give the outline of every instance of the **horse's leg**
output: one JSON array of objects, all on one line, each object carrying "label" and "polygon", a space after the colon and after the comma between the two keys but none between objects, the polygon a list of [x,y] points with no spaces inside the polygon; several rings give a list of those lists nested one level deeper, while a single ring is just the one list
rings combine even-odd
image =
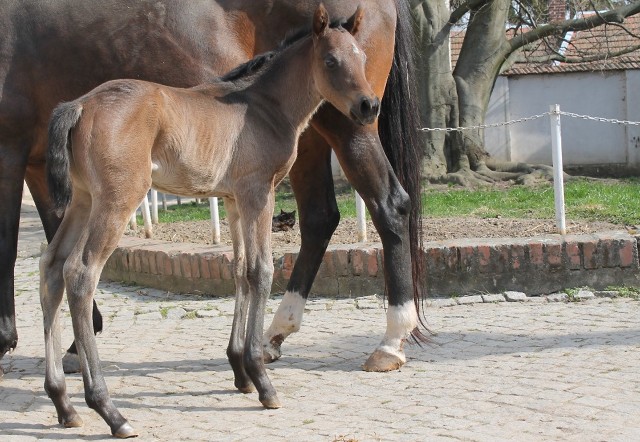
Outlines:
[{"label": "horse's leg", "polygon": [[412,264],[411,260],[409,234],[409,217],[411,206],[411,200],[400,184],[384,152],[378,136],[376,125],[357,126],[332,107],[326,106],[317,115],[314,125],[330,142],[348,179],[363,199],[371,215],[372,220],[380,236],[383,247],[385,286],[388,302],[386,333],[378,347],[365,363],[363,368],[368,371],[387,371],[396,369],[403,365],[406,360],[403,348],[405,341],[418,324],[417,313],[413,298]]},{"label": "horse's leg", "polygon": [[[18,143],[14,145],[8,144],[0,144],[0,191],[2,195],[2,210],[0,210],[0,343],[0,360],[9,351],[17,346],[18,337],[15,318],[14,279],[14,268],[17,255],[17,248],[20,212],[25,171],[27,150],[25,146]],[[0,377],[3,372],[0,366]]]},{"label": "horse's leg", "polygon": [[244,368],[258,391],[260,401],[265,408],[279,408],[281,405],[276,392],[265,370],[262,341],[264,326],[264,315],[267,300],[271,290],[274,266],[271,251],[271,227],[274,203],[274,196],[273,189],[256,189],[248,179],[248,183],[242,195],[238,195],[237,204],[242,226],[242,232],[244,239],[246,266],[245,276],[247,281],[250,299],[246,335],[244,346],[243,358]]},{"label": "horse's leg", "polygon": [[246,321],[249,302],[248,282],[246,278],[246,270],[245,247],[239,217],[235,200],[225,197],[224,203],[227,214],[233,244],[234,256],[234,275],[236,287],[236,294],[235,307],[231,333],[226,355],[234,372],[234,384],[242,393],[248,393],[256,391],[244,368],[243,359]]},{"label": "horse's leg", "polygon": [[[45,178],[45,163],[28,164],[25,178],[27,185],[35,203],[44,228],[46,239],[50,244],[60,224],[61,220],[55,213],[52,207]],[[67,351],[63,359],[63,369],[65,373],[76,373],[80,371],[79,360],[77,356],[77,352],[74,341]],[[93,313],[93,323],[96,335],[101,332],[103,327],[103,323],[102,316],[94,300]]]},{"label": "horse's leg", "polygon": [[299,330],[301,325],[304,309],[313,281],[321,263],[330,239],[338,224],[340,217],[335,197],[330,161],[331,149],[313,128],[309,128],[303,135],[299,144],[298,157],[289,174],[291,184],[297,201],[302,242],[301,248],[283,298],[264,337],[264,354],[265,362],[271,362],[281,357],[281,344],[290,334]]},{"label": "horse's leg", "polygon": [[71,404],[66,391],[66,384],[62,365],[60,324],[59,319],[59,310],[63,295],[64,289],[63,267],[67,258],[77,241],[86,222],[90,205],[80,203],[81,198],[76,196],[73,204],[67,211],[67,216],[59,227],[58,232],[43,254],[40,261],[40,298],[43,315],[43,321],[45,340],[45,390],[55,405],[59,423],[66,427],[77,427],[82,425],[82,421]]},{"label": "horse's leg", "polygon": [[113,435],[117,437],[129,437],[136,436],[135,431],[114,405],[109,395],[102,371],[91,318],[94,293],[102,270],[107,260],[117,245],[132,212],[149,187],[149,182],[141,184],[128,181],[129,187],[125,196],[112,189],[104,189],[105,198],[94,198],[88,222],[64,267],[64,278],[83,379],[86,403],[100,415],[109,426]]}]

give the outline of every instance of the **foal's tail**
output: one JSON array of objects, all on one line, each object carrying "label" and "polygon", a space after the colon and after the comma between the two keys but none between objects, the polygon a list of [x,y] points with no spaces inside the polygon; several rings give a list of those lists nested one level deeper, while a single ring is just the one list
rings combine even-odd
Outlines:
[{"label": "foal's tail", "polygon": [[[379,134],[385,152],[401,184],[410,197],[412,202],[409,220],[410,242],[410,249],[412,260],[412,277],[414,288],[414,300],[421,323],[425,325],[420,314],[426,291],[424,287],[426,282],[424,256],[422,249],[422,181],[421,177],[422,149],[418,129],[420,125],[415,73],[414,59],[416,55],[416,43],[409,2],[402,0],[396,0],[397,20],[395,35],[395,46],[393,63],[382,102],[379,123]],[[426,341],[426,337],[417,328],[412,335],[419,341]]]},{"label": "foal's tail", "polygon": [[77,125],[82,113],[82,105],[76,102],[60,103],[53,111],[48,128],[48,145],[46,157],[46,170],[49,190],[57,216],[62,216],[72,197],[72,183],[70,173],[70,142],[69,138],[71,130]]}]

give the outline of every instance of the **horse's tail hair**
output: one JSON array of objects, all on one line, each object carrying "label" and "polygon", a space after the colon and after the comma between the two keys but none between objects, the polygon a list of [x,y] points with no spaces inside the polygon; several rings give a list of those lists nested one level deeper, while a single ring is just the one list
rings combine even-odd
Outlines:
[{"label": "horse's tail hair", "polygon": [[[379,123],[379,134],[385,152],[401,184],[412,200],[409,223],[411,256],[412,260],[412,275],[414,290],[414,301],[422,326],[428,330],[421,314],[424,298],[426,294],[424,287],[426,279],[424,257],[422,250],[422,181],[421,177],[422,147],[419,141],[419,110],[415,75],[415,62],[416,39],[413,21],[409,7],[409,2],[402,0],[396,0],[397,20],[395,35],[395,46],[393,62],[382,102]],[[417,328],[412,335],[418,342],[429,340]]]},{"label": "horse's tail hair", "polygon": [[82,105],[76,102],[60,103],[53,111],[48,128],[48,146],[46,156],[46,169],[49,191],[57,215],[61,217],[72,199],[72,184],[70,172],[70,132],[77,124],[82,114]]}]

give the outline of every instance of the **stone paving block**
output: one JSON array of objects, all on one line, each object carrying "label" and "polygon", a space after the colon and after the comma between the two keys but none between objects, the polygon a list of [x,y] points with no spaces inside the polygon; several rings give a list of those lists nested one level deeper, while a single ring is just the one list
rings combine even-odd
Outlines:
[{"label": "stone paving block", "polygon": [[159,321],[163,319],[162,314],[158,311],[154,311],[156,312],[152,312],[142,313],[135,316],[137,322],[138,321]]},{"label": "stone paving block", "polygon": [[471,304],[482,303],[483,301],[482,295],[471,295],[467,296],[462,296],[457,298],[457,303],[461,305],[467,304]]},{"label": "stone paving block", "polygon": [[578,292],[575,296],[576,299],[582,300],[595,299],[595,294],[591,291],[582,289],[578,291]]},{"label": "stone paving block", "polygon": [[599,290],[601,291],[596,291],[594,292],[595,296],[602,297],[611,298],[615,298],[619,296],[619,292],[618,291],[610,290]]},{"label": "stone paving block", "polygon": [[525,293],[514,291],[507,291],[505,292],[504,293],[505,299],[510,302],[524,301],[527,299],[527,295]]},{"label": "stone paving block", "polygon": [[505,296],[501,294],[483,294],[482,297],[483,302],[487,303],[498,302],[504,302],[505,300]]},{"label": "stone paving block", "polygon": [[179,319],[186,315],[188,313],[187,312],[184,308],[180,307],[175,307],[169,309],[166,314],[166,319]]},{"label": "stone paving block", "polygon": [[455,299],[453,298],[436,298],[432,300],[432,304],[431,305],[436,308],[443,307],[449,307],[453,306],[458,305]]}]

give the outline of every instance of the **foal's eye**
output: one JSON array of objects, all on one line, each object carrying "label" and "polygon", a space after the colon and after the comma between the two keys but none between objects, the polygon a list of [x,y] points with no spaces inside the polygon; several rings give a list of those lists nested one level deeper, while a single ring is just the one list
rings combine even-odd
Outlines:
[{"label": "foal's eye", "polygon": [[325,57],[324,61],[327,68],[332,69],[336,67],[338,63],[337,59],[332,55],[327,55],[329,56]]}]

